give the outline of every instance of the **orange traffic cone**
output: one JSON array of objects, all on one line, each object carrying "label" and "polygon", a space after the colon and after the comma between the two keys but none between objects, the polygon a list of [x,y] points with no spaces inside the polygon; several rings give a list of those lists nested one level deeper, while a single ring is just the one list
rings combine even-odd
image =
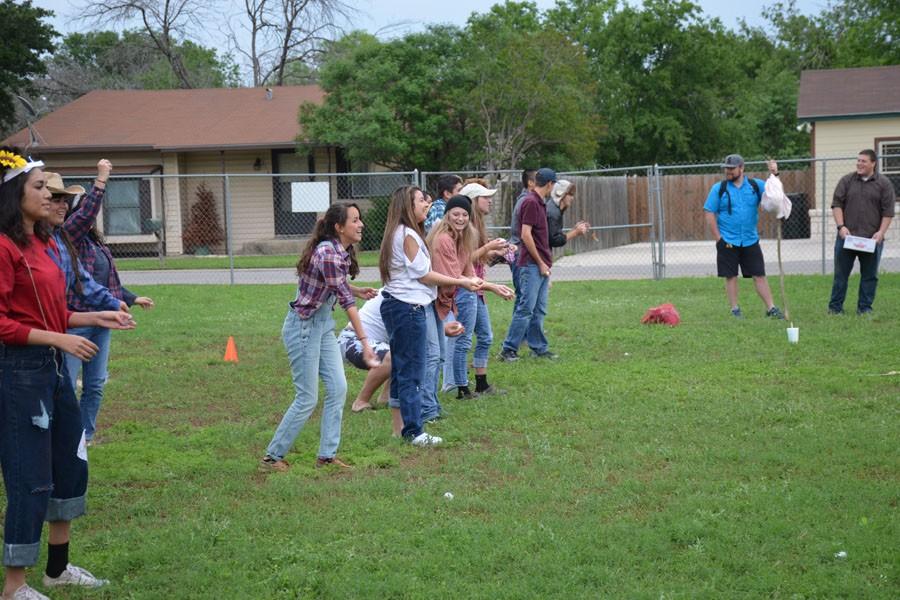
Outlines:
[{"label": "orange traffic cone", "polygon": [[235,343],[233,336],[229,336],[226,347],[226,349],[223,360],[227,362],[233,362],[235,363],[239,362],[238,355]]}]

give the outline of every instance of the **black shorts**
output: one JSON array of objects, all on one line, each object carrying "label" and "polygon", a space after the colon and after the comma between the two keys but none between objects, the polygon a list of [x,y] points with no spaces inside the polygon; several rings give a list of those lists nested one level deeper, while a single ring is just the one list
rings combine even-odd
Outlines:
[{"label": "black shorts", "polygon": [[[343,329],[338,337],[339,346],[343,355],[344,359],[355,367],[362,370],[368,370],[369,368],[365,363],[363,357],[362,342],[357,338],[355,333],[350,327]],[[390,345],[386,342],[368,342],[378,360],[383,363],[385,357],[390,351]]]},{"label": "black shorts", "polygon": [[717,255],[717,273],[719,277],[729,278],[738,276],[738,266],[744,278],[765,276],[765,266],[763,256],[759,242],[746,247],[732,246],[721,239],[716,243]]}]

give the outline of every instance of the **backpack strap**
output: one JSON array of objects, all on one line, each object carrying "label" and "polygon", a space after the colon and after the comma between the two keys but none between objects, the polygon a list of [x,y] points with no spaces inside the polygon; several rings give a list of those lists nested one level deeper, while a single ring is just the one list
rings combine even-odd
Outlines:
[{"label": "backpack strap", "polygon": [[721,213],[721,201],[723,197],[727,196],[728,200],[728,215],[732,214],[732,203],[730,194],[727,188],[727,180],[722,180],[719,185],[719,210]]},{"label": "backpack strap", "polygon": [[757,197],[759,203],[760,203],[762,194],[759,186],[755,179],[749,177],[748,180]]}]

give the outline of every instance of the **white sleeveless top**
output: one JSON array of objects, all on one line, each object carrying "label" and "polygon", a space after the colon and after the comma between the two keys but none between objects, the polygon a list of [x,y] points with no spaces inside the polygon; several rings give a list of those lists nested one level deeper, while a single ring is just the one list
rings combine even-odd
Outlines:
[{"label": "white sleeveless top", "polygon": [[[417,232],[405,226],[401,225],[396,228],[392,237],[392,259],[389,266],[390,280],[384,287],[384,291],[400,301],[410,304],[428,305],[437,298],[437,287],[421,283],[418,279],[431,272],[431,259],[425,242]],[[404,250],[404,241],[407,236],[412,237],[418,245],[418,251],[414,259],[410,262]]]}]

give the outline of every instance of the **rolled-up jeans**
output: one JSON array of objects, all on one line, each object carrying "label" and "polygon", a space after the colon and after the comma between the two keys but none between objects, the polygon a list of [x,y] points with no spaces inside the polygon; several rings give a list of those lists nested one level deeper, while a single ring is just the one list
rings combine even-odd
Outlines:
[{"label": "rolled-up jeans", "polygon": [[276,459],[282,459],[290,449],[302,428],[317,405],[318,379],[322,379],[326,392],[321,418],[318,458],[331,458],[335,456],[341,437],[342,412],[346,398],[347,388],[342,356],[334,331],[335,326],[332,314],[334,299],[332,294],[316,312],[306,319],[302,319],[293,309],[289,310],[284,322],[282,336],[288,355],[295,392],[294,400],[285,413],[267,449],[267,456]]},{"label": "rolled-up jeans", "polygon": [[9,567],[27,567],[35,564],[38,559],[43,522],[71,521],[85,513],[88,468],[86,446],[78,404],[65,372],[65,363],[62,352],[47,346],[0,346],[0,454],[7,501],[4,529],[3,564]]}]

